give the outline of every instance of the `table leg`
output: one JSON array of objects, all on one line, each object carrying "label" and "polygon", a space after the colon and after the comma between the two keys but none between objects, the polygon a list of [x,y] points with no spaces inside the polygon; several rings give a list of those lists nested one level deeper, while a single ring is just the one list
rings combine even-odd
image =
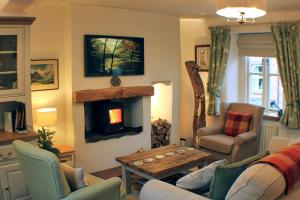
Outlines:
[{"label": "table leg", "polygon": [[122,176],[123,186],[125,187],[126,191],[127,194],[131,194],[131,180],[130,173],[127,169],[126,171],[126,166],[122,165]]}]

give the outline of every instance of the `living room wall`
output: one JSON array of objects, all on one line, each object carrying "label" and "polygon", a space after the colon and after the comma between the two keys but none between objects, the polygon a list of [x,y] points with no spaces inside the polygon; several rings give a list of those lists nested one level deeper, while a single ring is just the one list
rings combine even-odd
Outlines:
[{"label": "living room wall", "polygon": [[[187,105],[194,105],[194,99],[192,86],[185,67],[184,62],[188,60],[195,60],[194,45],[209,44],[210,40],[209,26],[216,25],[229,25],[223,18],[204,18],[202,19],[180,19],[181,39],[181,56],[182,60],[181,67],[181,89],[182,87],[181,96],[181,114],[180,127],[181,137],[187,138],[190,142],[192,139],[192,127],[193,113],[186,110]],[[232,29],[232,35],[231,48],[229,57],[227,70],[224,82],[224,88],[221,100],[230,102],[237,101],[243,102],[244,90],[244,86],[243,72],[239,66],[239,54],[237,44],[237,34],[242,33],[269,32],[270,28],[271,22],[282,21],[293,21],[300,19],[299,12],[282,12],[270,13],[266,16],[257,20],[256,24],[245,25],[229,24]],[[279,126],[280,130],[279,132],[280,136],[291,138],[300,138],[300,129],[288,129],[283,127],[277,122],[264,120],[265,124],[275,125]],[[201,72],[200,74],[206,88],[207,85],[208,72]],[[218,119],[216,118],[207,117],[207,125],[210,125],[214,123],[218,123]],[[206,98],[206,102],[208,102],[208,98]]]},{"label": "living room wall", "polygon": [[[72,91],[87,89],[93,89],[106,88],[110,87],[110,77],[104,77],[84,78],[83,38],[84,34],[131,36],[143,37],[145,40],[145,75],[141,76],[121,76],[122,86],[137,86],[150,85],[154,81],[171,81],[173,86],[173,98],[171,143],[179,143],[179,121],[180,69],[180,47],[179,24],[179,19],[175,17],[166,16],[150,13],[134,11],[122,9],[92,6],[74,5],[70,7],[71,33],[71,39],[70,46],[72,54]],[[141,134],[134,136],[126,136],[118,139],[114,139],[86,144],[84,138],[84,115],[83,104],[73,104],[72,110],[74,133],[74,144],[76,152],[76,162],[90,172],[96,171],[113,167],[119,165],[114,160],[115,157],[124,155],[135,152],[140,148],[150,149],[150,134],[151,130],[150,125],[151,107],[150,96],[143,99],[144,130]]]},{"label": "living room wall", "polygon": [[36,121],[35,112],[36,108],[52,107],[56,107],[58,111],[58,124],[50,129],[56,131],[54,138],[55,143],[60,144],[67,144],[66,135],[67,135],[65,123],[65,85],[65,62],[64,33],[64,21],[66,10],[64,7],[52,6],[33,6],[27,11],[27,15],[36,17],[35,21],[31,27],[31,59],[59,59],[59,89],[55,90],[38,91],[32,92],[33,123]]}]

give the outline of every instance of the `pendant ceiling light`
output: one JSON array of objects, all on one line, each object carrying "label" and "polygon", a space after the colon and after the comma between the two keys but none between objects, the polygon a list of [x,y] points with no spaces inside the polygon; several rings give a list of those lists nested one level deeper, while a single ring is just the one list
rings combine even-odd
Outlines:
[{"label": "pendant ceiling light", "polygon": [[216,13],[221,16],[226,17],[229,22],[237,22],[241,24],[244,24],[248,22],[255,22],[256,18],[266,15],[267,1],[265,0],[216,0],[216,5],[217,11]]},{"label": "pendant ceiling light", "polygon": [[9,1],[10,0],[0,0],[0,10],[1,10],[6,6]]}]

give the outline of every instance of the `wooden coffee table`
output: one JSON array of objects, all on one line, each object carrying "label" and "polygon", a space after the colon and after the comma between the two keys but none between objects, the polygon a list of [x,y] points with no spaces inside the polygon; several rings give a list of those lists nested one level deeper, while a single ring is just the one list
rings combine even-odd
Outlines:
[{"label": "wooden coffee table", "polygon": [[[170,145],[163,147],[149,150],[142,152],[135,153],[125,156],[116,158],[116,160],[122,164],[122,176],[124,187],[126,188],[127,194],[131,194],[131,184],[130,173],[133,173],[147,179],[162,179],[173,175],[188,169],[199,166],[204,161],[211,155],[206,152],[194,149],[192,150],[187,150],[187,148],[176,145]],[[152,158],[155,160],[148,163],[143,160],[148,158]],[[158,155],[164,155],[166,158],[159,159],[155,157]],[[141,161],[144,163],[141,165],[135,165],[137,161]],[[167,156],[166,153],[170,152],[174,152],[174,155]],[[177,150],[184,150],[184,152],[178,153]]]}]

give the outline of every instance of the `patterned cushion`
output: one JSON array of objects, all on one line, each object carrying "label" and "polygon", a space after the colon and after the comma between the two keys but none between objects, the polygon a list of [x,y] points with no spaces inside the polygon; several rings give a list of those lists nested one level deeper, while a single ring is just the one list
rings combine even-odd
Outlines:
[{"label": "patterned cushion", "polygon": [[252,118],[252,114],[246,114],[235,112],[229,111],[228,113],[227,120],[224,133],[226,135],[234,137],[238,135],[249,131],[249,126]]}]

